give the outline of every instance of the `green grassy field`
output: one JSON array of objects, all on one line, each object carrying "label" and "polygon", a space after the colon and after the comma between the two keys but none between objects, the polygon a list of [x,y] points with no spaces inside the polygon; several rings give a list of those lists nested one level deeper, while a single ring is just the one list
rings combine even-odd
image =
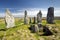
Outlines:
[{"label": "green grassy field", "polygon": [[[36,34],[38,33],[31,33],[31,32],[28,28],[30,27],[29,23],[28,25],[24,25],[23,21],[24,23],[24,21],[25,20],[16,18],[15,21],[16,26],[14,28],[10,28],[6,30],[2,30],[2,29],[6,29],[6,27],[4,19],[0,19],[0,40],[52,40],[48,38],[51,36],[46,37],[48,36],[40,36]],[[49,24],[47,25],[51,25],[49,26],[53,25],[60,28],[60,20],[55,20],[55,24]],[[47,24],[46,21],[47,20],[42,20],[42,24],[45,25]],[[59,38],[58,40],[60,40]]]}]

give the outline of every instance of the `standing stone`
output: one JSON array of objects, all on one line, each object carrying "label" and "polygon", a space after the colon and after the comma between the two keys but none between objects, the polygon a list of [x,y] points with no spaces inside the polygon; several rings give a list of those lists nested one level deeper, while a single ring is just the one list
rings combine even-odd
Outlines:
[{"label": "standing stone", "polygon": [[36,24],[36,17],[35,18],[34,16],[33,21],[34,19],[33,24]]},{"label": "standing stone", "polygon": [[9,9],[6,9],[5,19],[6,27],[6,28],[10,28],[15,26],[15,22],[14,18],[10,12]]},{"label": "standing stone", "polygon": [[39,30],[40,33],[42,31],[43,33],[42,21],[42,14],[40,10],[39,13],[37,15],[37,21],[38,25],[37,23]]},{"label": "standing stone", "polygon": [[37,22],[38,24],[42,24],[42,14],[40,10],[39,13],[37,15]]},{"label": "standing stone", "polygon": [[30,23],[29,21],[30,25],[32,22],[32,18],[30,16]]},{"label": "standing stone", "polygon": [[28,24],[28,22],[27,11],[25,10],[24,20],[24,24]]},{"label": "standing stone", "polygon": [[54,23],[54,7],[49,7],[48,10],[47,19],[47,23],[51,23],[49,24]]}]

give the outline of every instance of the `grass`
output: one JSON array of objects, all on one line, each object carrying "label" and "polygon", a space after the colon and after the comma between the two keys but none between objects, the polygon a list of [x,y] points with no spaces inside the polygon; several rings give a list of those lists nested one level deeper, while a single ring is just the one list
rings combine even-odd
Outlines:
[{"label": "grass", "polygon": [[6,28],[4,27],[6,26],[5,23],[4,19],[0,19],[0,29]]},{"label": "grass", "polygon": [[[28,30],[29,24],[28,25],[24,25],[23,21],[24,23],[24,20],[22,19],[17,19],[16,17],[15,21],[15,25],[17,25],[13,28],[10,28],[5,31],[1,30],[0,33],[0,40],[4,39],[5,40],[37,40],[41,38],[41,37],[46,38],[46,36],[39,36],[39,35],[35,33],[31,33],[29,29]],[[6,28],[5,22],[4,19],[0,19],[0,29],[2,29]],[[55,24],[49,24],[50,25],[54,25],[58,27],[60,27],[60,20],[55,20]],[[42,24],[45,25],[47,24],[46,21],[47,20],[42,20]]]}]

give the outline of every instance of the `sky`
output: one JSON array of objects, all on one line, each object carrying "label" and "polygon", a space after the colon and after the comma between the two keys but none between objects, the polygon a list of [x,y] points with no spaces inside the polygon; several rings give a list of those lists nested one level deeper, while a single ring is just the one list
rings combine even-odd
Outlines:
[{"label": "sky", "polygon": [[54,16],[60,16],[60,0],[0,0],[0,17],[4,17],[5,16],[5,12],[6,8],[8,8],[13,16],[18,17],[19,17],[24,15],[24,11],[27,10],[28,16],[36,16],[40,9],[42,13],[43,18],[44,17],[46,17],[47,13],[49,7],[54,7]]}]

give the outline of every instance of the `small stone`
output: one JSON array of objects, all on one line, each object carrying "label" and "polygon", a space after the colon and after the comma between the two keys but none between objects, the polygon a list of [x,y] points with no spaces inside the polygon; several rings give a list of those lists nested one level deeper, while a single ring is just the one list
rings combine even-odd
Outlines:
[{"label": "small stone", "polygon": [[34,33],[39,31],[38,26],[36,25],[30,25],[30,30]]}]

